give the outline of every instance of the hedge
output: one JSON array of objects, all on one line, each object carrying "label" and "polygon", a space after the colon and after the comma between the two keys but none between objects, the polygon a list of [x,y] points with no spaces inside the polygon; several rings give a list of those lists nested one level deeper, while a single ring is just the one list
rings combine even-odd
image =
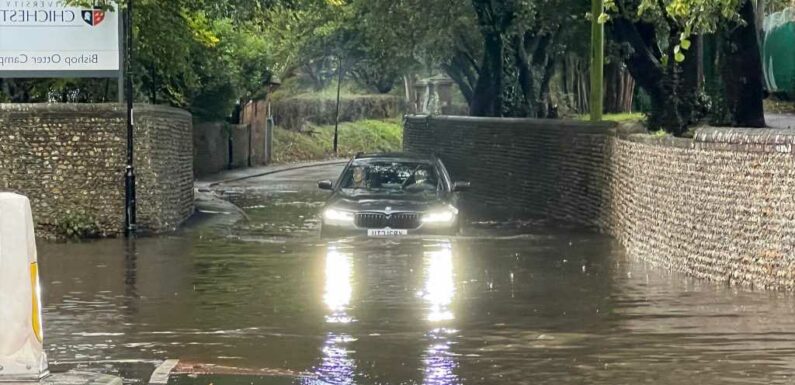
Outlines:
[{"label": "hedge", "polygon": [[[273,103],[273,111],[276,125],[284,129],[301,131],[311,123],[323,125],[335,123],[336,105],[336,98],[308,94],[280,100]],[[340,122],[348,122],[369,119],[386,119],[400,116],[403,112],[403,102],[400,97],[389,95],[343,95],[340,101]]]}]

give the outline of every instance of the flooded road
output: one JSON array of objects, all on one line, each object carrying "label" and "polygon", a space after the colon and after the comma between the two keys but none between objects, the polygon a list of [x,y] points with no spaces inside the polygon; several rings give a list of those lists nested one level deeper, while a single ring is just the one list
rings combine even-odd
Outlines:
[{"label": "flooded road", "polygon": [[120,239],[78,244],[39,244],[44,290],[45,336],[52,367],[61,368],[79,367],[122,375],[127,383],[145,383],[155,364],[166,358],[281,375],[242,381],[229,377],[176,379],[185,384],[519,384],[660,384],[791,383],[795,368],[795,303],[791,294],[730,288],[684,277],[627,257],[614,240],[582,230],[529,223],[476,226],[473,236],[445,239],[321,241],[317,233],[319,210],[325,195],[315,190],[315,182],[339,173],[339,165],[276,174],[219,187],[221,193],[246,211],[250,221],[236,225],[194,229],[170,236],[140,239],[131,245]]}]

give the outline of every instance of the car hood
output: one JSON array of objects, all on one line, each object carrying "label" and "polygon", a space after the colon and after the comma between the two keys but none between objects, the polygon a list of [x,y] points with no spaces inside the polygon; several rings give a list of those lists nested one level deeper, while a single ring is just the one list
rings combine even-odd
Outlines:
[{"label": "car hood", "polygon": [[328,202],[327,207],[333,207],[339,209],[351,211],[385,211],[388,206],[392,212],[415,211],[421,212],[433,208],[438,207],[444,204],[444,200],[440,199],[427,200],[427,199],[398,198],[392,197],[386,198],[382,198],[370,196],[366,197],[348,197],[338,196],[333,198]]}]

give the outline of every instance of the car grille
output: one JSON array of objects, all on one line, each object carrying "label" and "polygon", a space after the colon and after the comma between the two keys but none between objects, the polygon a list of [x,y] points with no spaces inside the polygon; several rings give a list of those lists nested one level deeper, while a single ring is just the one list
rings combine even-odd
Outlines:
[{"label": "car grille", "polygon": [[381,213],[358,213],[355,217],[355,223],[358,228],[379,229],[388,227],[394,229],[417,229],[420,225],[420,216],[416,213],[396,213],[388,215]]}]

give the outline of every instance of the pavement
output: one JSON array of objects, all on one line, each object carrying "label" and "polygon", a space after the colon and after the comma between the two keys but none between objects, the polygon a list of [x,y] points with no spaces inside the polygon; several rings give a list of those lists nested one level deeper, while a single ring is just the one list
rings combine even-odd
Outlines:
[{"label": "pavement", "polygon": [[770,128],[785,129],[795,129],[795,114],[775,113],[769,113],[765,115],[765,119],[767,124]]},{"label": "pavement", "polygon": [[346,163],[349,159],[334,159],[330,160],[284,164],[263,166],[240,169],[230,170],[204,177],[198,179],[195,183],[197,189],[209,189],[218,185],[267,175],[292,170]]},{"label": "pavement", "polygon": [[281,173],[287,173],[312,168],[322,168],[326,166],[339,165],[346,163],[346,159],[331,160],[273,165],[225,171],[198,179],[194,184],[194,190],[196,213],[185,225],[186,229],[193,230],[210,227],[217,228],[226,228],[242,220],[247,220],[248,216],[242,209],[220,196],[215,189],[221,185],[253,179]]},{"label": "pavement", "polygon": [[122,379],[116,376],[100,374],[88,372],[72,371],[64,373],[54,373],[44,378],[38,382],[2,382],[2,378],[0,378],[0,383],[7,385],[123,385]]}]

